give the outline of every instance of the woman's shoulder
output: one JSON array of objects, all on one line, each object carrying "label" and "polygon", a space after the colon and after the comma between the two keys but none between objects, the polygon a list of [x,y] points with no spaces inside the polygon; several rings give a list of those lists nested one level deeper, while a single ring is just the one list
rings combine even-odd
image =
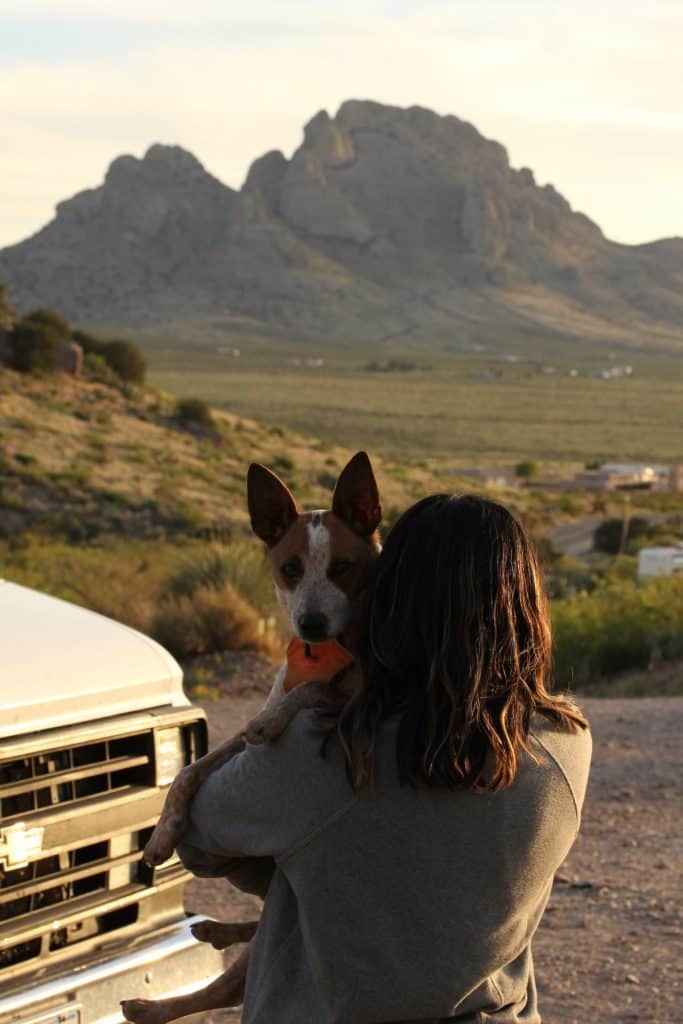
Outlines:
[{"label": "woman's shoulder", "polygon": [[565,728],[546,716],[538,714],[533,718],[530,736],[533,755],[545,761],[560,774],[570,791],[579,816],[583,804],[588,780],[592,750],[592,741],[590,729],[578,727],[574,729]]},{"label": "woman's shoulder", "polygon": [[247,746],[246,754],[264,775],[279,777],[282,773],[286,778],[287,784],[298,792],[301,798],[314,802],[320,793],[325,801],[329,800],[332,792],[336,792],[343,800],[353,794],[347,778],[342,750],[335,735],[330,735],[330,724],[314,710],[305,709],[298,712],[280,736],[262,745]]}]

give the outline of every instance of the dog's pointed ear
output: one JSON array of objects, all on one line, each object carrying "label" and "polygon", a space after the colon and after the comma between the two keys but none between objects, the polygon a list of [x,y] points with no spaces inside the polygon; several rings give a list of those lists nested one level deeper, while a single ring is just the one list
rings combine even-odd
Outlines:
[{"label": "dog's pointed ear", "polygon": [[247,477],[247,499],[252,528],[255,534],[271,548],[278,543],[295,520],[299,513],[294,499],[290,491],[277,475],[262,465],[253,463],[249,467]]},{"label": "dog's pointed ear", "polygon": [[335,486],[331,511],[356,533],[363,537],[369,537],[375,532],[382,518],[382,513],[377,486],[369,458],[366,452],[360,451],[353,457],[342,471]]}]

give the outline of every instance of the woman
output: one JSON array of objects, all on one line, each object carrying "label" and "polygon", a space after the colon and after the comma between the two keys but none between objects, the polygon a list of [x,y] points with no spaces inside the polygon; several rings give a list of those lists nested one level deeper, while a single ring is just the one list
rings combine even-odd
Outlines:
[{"label": "woman", "polygon": [[192,805],[191,822],[179,851],[185,865],[201,874],[226,874],[238,881],[269,882],[261,924],[252,945],[242,1020],[246,1024],[331,1024],[430,1020],[508,1024],[539,1022],[530,943],[548,899],[554,874],[575,840],[588,774],[591,742],[585,719],[569,698],[548,693],[551,652],[548,614],[538,562],[523,529],[502,506],[479,498],[436,495],[419,502],[402,517],[390,533],[370,588],[367,633],[361,648],[359,687],[321,746],[321,719],[313,712],[300,713],[279,740],[247,750],[206,781]]}]

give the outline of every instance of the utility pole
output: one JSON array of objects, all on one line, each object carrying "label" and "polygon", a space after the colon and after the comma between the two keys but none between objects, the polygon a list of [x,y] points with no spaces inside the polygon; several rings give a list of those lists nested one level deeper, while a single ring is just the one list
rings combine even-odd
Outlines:
[{"label": "utility pole", "polygon": [[628,537],[630,522],[630,496],[624,492],[623,515],[621,537],[619,546],[618,555],[622,555],[624,553]]}]

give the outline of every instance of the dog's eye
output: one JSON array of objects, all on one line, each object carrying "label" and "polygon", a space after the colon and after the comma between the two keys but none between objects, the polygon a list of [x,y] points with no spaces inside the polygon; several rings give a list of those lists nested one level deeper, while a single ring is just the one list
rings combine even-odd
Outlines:
[{"label": "dog's eye", "polygon": [[296,557],[287,562],[281,566],[280,571],[285,580],[289,583],[295,583],[300,579],[303,574],[301,563]]},{"label": "dog's eye", "polygon": [[328,575],[330,579],[335,579],[343,576],[353,569],[354,565],[352,561],[341,559],[337,559],[333,561],[328,570]]}]

